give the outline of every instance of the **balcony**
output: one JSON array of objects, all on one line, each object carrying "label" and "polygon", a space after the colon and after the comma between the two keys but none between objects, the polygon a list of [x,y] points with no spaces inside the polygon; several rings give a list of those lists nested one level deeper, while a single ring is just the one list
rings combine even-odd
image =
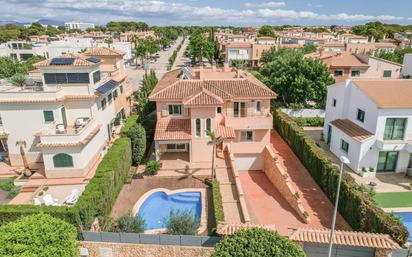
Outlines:
[{"label": "balcony", "polygon": [[55,101],[60,98],[64,96],[64,91],[59,87],[51,89],[47,89],[41,85],[35,86],[28,86],[24,88],[19,87],[10,85],[6,85],[4,86],[0,86],[0,102],[30,102],[51,101]]},{"label": "balcony", "polygon": [[225,119],[225,125],[234,128],[235,130],[239,130],[252,129],[252,130],[259,129],[272,129],[273,127],[273,116],[269,113],[266,115],[255,115],[243,117],[230,117],[226,116]]},{"label": "balcony", "polygon": [[73,126],[69,126],[65,128],[62,126],[63,124],[55,122],[49,124],[44,128],[37,134],[40,138],[40,142],[39,147],[64,146],[78,146],[82,145],[87,144],[90,140],[97,132],[101,125],[97,123],[96,119],[89,119],[83,124],[77,127]]}]

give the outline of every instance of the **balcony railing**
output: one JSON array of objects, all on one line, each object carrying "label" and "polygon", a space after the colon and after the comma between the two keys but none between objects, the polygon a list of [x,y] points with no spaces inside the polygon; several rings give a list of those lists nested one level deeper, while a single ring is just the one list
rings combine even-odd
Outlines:
[{"label": "balcony railing", "polygon": [[259,115],[255,114],[244,117],[240,117],[226,116],[225,118],[225,122],[226,126],[229,126],[234,128],[235,129],[271,129],[273,126],[273,116],[269,113],[266,115]]}]

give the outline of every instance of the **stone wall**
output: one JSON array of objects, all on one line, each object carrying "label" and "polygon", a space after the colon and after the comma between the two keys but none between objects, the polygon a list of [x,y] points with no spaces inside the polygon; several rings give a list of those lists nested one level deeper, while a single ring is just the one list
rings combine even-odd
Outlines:
[{"label": "stone wall", "polygon": [[266,175],[271,182],[297,213],[305,222],[305,223],[309,223],[309,218],[308,214],[302,204],[299,193],[293,186],[287,173],[283,168],[278,162],[275,154],[272,149],[267,145],[263,150],[262,155],[263,169]]},{"label": "stone wall", "polygon": [[82,248],[83,247],[89,250],[89,257],[158,257],[210,257],[214,248],[204,247],[197,247],[175,246],[156,245],[138,244],[112,243],[95,242],[85,241],[80,242]]}]

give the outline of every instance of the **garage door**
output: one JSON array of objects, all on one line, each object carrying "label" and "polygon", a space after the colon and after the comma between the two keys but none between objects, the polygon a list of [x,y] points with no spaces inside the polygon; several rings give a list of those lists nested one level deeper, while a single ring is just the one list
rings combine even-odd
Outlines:
[{"label": "garage door", "polygon": [[262,163],[260,155],[250,155],[236,154],[235,156],[234,154],[235,160],[235,164],[237,168],[239,171],[256,170],[261,170],[262,168]]},{"label": "garage door", "polygon": [[[332,257],[373,257],[374,255],[375,250],[372,248],[356,247],[348,246],[334,245],[332,251]],[[306,254],[307,257],[327,257],[328,255],[328,249],[329,245],[327,244],[304,243],[304,250]]]}]

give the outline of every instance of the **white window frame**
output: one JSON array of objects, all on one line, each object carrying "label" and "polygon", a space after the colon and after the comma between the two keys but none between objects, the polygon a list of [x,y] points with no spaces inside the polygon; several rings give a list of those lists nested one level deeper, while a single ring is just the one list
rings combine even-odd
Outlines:
[{"label": "white window frame", "polygon": [[[262,101],[261,100],[257,100],[256,103],[255,108],[255,112],[258,113],[262,113]],[[259,105],[259,110],[258,107],[258,103]]]},{"label": "white window frame", "polygon": [[[252,130],[241,130],[240,132],[240,136],[239,141],[243,143],[250,143],[255,141],[255,132]],[[252,138],[251,140],[247,140],[247,133],[250,132],[252,133]],[[245,141],[244,139],[243,141],[242,134],[242,133],[246,133]]]},{"label": "white window frame", "polygon": [[[174,116],[176,117],[183,116],[183,111],[184,113],[183,106],[182,104],[167,104],[167,112],[169,116]],[[174,113],[174,106],[180,106],[180,114],[178,114]],[[170,112],[170,108],[172,105],[172,115]]]},{"label": "white window frame", "polygon": [[[187,144],[188,143],[167,143],[166,146],[166,151],[169,152],[187,152],[188,149]],[[184,145],[184,149],[179,149],[178,150],[177,145]],[[176,146],[172,149],[169,149],[168,146],[169,145],[173,145]]]},{"label": "white window frame", "polygon": [[[195,134],[194,132],[196,138],[201,138],[202,134],[202,119],[198,118],[195,118],[194,121],[194,128],[195,132],[194,130]],[[197,131],[197,120],[198,120],[200,121],[199,126],[200,124],[199,133],[198,135]]]}]

